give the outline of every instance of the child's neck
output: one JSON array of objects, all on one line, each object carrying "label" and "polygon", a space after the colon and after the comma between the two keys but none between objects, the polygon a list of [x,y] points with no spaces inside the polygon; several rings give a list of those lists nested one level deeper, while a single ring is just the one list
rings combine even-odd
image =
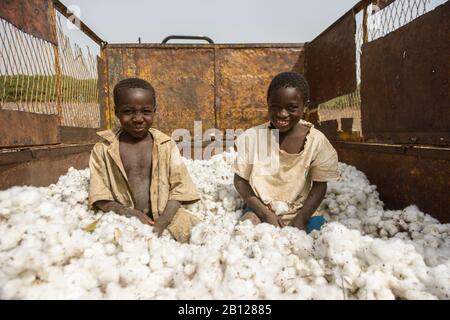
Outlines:
[{"label": "child's neck", "polygon": [[144,136],[140,137],[135,137],[125,131],[123,131],[120,135],[119,140],[120,138],[120,141],[134,144],[148,139],[150,136],[149,132],[147,131]]}]

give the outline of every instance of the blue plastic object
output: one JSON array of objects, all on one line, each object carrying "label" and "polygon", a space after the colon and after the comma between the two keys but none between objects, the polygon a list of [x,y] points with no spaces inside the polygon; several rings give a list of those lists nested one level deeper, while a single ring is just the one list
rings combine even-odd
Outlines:
[{"label": "blue plastic object", "polygon": [[324,217],[322,216],[313,216],[308,220],[307,227],[307,233],[309,233],[314,230],[319,230],[326,221]]}]

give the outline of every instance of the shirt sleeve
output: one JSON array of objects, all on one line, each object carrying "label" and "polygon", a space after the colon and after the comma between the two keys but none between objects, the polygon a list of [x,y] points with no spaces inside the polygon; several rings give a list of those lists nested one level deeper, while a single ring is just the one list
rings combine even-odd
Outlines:
[{"label": "shirt sleeve", "polygon": [[251,136],[243,132],[236,140],[237,157],[236,158],[233,165],[233,170],[235,174],[248,181],[252,172],[253,166],[250,160],[251,157],[250,152],[251,148],[250,147],[251,140]]},{"label": "shirt sleeve", "polygon": [[103,148],[101,144],[96,144],[92,150],[89,163],[90,173],[89,197],[88,201],[89,209],[92,209],[95,202],[102,200],[114,200],[108,176],[103,152]]},{"label": "shirt sleeve", "polygon": [[180,154],[179,150],[174,141],[170,141],[170,149],[169,180],[170,185],[169,196],[169,200],[174,200],[182,202],[191,202],[201,200],[196,187],[192,180]]},{"label": "shirt sleeve", "polygon": [[340,175],[338,169],[338,158],[337,153],[327,138],[321,133],[321,139],[318,145],[318,151],[316,156],[312,162],[310,168],[311,180],[314,181],[323,182],[340,179]]}]

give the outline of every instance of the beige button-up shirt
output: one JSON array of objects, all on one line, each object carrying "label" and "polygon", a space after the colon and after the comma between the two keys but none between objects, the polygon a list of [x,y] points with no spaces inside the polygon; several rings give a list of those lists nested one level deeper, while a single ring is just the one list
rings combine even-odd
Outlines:
[{"label": "beige button-up shirt", "polygon": [[[161,215],[169,200],[176,200],[182,202],[196,201],[200,199],[197,189],[192,180],[182,159],[176,143],[170,137],[151,127],[149,131],[153,138],[152,161],[150,193],[151,209],[154,218],[157,219]],[[112,200],[134,209],[134,202],[132,193],[130,189],[126,173],[119,153],[119,136],[122,129],[100,131],[97,134],[104,139],[95,145],[92,151],[89,164],[90,168],[89,208],[98,200]]]}]

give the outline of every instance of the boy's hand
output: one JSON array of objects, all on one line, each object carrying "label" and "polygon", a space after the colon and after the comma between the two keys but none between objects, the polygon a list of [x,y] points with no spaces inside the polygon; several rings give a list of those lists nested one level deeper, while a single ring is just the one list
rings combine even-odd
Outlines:
[{"label": "boy's hand", "polygon": [[313,181],[313,184],[309,194],[302,207],[297,213],[295,217],[291,222],[290,225],[298,228],[301,230],[306,230],[308,221],[317,209],[324,198],[326,193],[327,187],[327,183],[323,182]]},{"label": "boy's hand", "polygon": [[164,221],[167,220],[162,217],[164,216],[162,216],[154,223],[153,232],[155,233],[159,236],[161,236],[163,232],[168,226],[170,223],[170,221]]},{"label": "boy's hand", "polygon": [[269,209],[267,209],[264,213],[263,218],[262,216],[262,221],[273,225],[277,227],[284,227],[285,225],[284,223],[279,216]]},{"label": "boy's hand", "polygon": [[302,214],[302,213],[301,209],[292,220],[289,225],[290,226],[298,228],[298,229],[306,231],[307,227],[307,223],[308,219],[304,217],[306,217],[306,215]]},{"label": "boy's hand", "polygon": [[137,218],[144,224],[151,225],[151,226],[155,224],[155,223],[148,215],[141,211],[134,209],[130,208],[128,214]]},{"label": "boy's hand", "polygon": [[306,231],[307,225],[304,219],[299,219],[297,222],[294,218],[290,223],[289,226],[295,227],[301,230],[302,230]]},{"label": "boy's hand", "polygon": [[129,217],[135,217],[139,219],[143,224],[153,225],[154,221],[142,211],[125,206],[115,201],[101,200],[94,203],[94,206],[104,212],[112,211],[120,215],[123,215]]},{"label": "boy's hand", "polygon": [[161,235],[165,229],[169,226],[173,219],[177,211],[180,207],[181,206],[181,202],[174,200],[169,200],[163,212],[158,218],[154,224],[153,230],[158,236],[162,236]]}]

